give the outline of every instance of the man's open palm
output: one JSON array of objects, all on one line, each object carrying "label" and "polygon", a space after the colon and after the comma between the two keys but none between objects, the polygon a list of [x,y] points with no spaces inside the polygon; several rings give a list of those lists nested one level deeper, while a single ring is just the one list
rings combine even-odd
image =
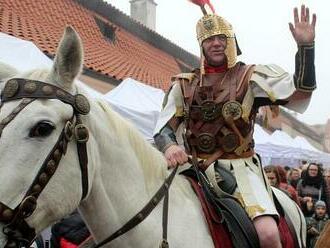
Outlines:
[{"label": "man's open palm", "polygon": [[301,8],[300,18],[299,19],[298,9],[294,7],[294,24],[290,23],[289,22],[289,27],[292,34],[294,38],[298,45],[305,44],[309,44],[313,42],[315,37],[316,14],[312,14],[312,19],[310,22],[310,17],[309,8],[306,8],[305,5],[302,5]]}]

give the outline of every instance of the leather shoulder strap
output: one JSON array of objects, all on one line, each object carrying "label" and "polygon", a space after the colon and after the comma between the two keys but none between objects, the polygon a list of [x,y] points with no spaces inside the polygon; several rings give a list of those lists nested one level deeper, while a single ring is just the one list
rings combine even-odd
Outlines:
[{"label": "leather shoulder strap", "polygon": [[181,73],[179,74],[178,74],[172,77],[171,80],[172,82],[177,81],[179,81],[184,80],[188,82],[192,82],[193,78],[195,77],[195,73]]},{"label": "leather shoulder strap", "polygon": [[253,71],[254,73],[255,65],[244,65],[244,69],[242,70],[244,70],[240,80],[238,84],[237,91],[238,92],[240,91],[243,86],[247,86],[249,81],[250,81]]}]

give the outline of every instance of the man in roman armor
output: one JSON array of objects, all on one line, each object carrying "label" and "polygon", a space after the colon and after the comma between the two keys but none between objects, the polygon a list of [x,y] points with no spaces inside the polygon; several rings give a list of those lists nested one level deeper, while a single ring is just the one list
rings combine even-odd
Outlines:
[{"label": "man in roman armor", "polygon": [[[180,165],[187,165],[188,156],[199,159],[200,169],[204,171],[216,191],[222,192],[219,186],[221,179],[217,169],[220,167],[229,171],[235,176],[237,187],[230,194],[237,198],[253,222],[258,235],[261,247],[281,247],[280,239],[277,225],[278,213],[274,205],[268,184],[265,179],[260,160],[254,150],[253,133],[256,114],[260,106],[271,105],[280,105],[302,113],[307,107],[313,91],[316,87],[314,60],[314,46],[316,15],[310,16],[309,9],[302,5],[299,16],[298,8],[294,8],[294,23],[290,23],[289,27],[298,48],[295,59],[295,71],[292,76],[277,65],[247,65],[236,60],[240,52],[235,35],[231,24],[216,14],[206,12],[204,4],[210,1],[195,0],[202,8],[204,15],[197,23],[197,37],[201,51],[201,67],[190,73],[185,73],[174,76],[172,86],[165,98],[162,112],[156,126],[154,134],[155,145],[165,154],[169,167]],[[178,130],[183,130],[184,147],[178,144],[179,137]]]}]

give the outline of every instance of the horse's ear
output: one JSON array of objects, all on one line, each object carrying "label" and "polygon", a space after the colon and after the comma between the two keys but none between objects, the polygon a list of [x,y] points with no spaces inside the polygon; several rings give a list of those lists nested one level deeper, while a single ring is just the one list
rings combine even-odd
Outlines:
[{"label": "horse's ear", "polygon": [[13,77],[18,74],[18,71],[13,67],[7,64],[0,62],[0,81],[4,79]]},{"label": "horse's ear", "polygon": [[57,84],[66,89],[71,89],[74,80],[76,76],[80,73],[82,69],[83,59],[83,48],[81,40],[77,33],[72,27],[68,26],[66,28],[57,50],[52,71],[50,75],[50,80]]}]

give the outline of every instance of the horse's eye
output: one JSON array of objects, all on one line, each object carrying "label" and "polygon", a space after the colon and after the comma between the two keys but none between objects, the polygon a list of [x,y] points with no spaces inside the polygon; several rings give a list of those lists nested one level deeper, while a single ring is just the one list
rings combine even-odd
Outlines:
[{"label": "horse's eye", "polygon": [[52,122],[46,121],[42,121],[38,123],[30,130],[29,137],[46,137],[50,135],[51,133],[55,128],[55,127]]}]

